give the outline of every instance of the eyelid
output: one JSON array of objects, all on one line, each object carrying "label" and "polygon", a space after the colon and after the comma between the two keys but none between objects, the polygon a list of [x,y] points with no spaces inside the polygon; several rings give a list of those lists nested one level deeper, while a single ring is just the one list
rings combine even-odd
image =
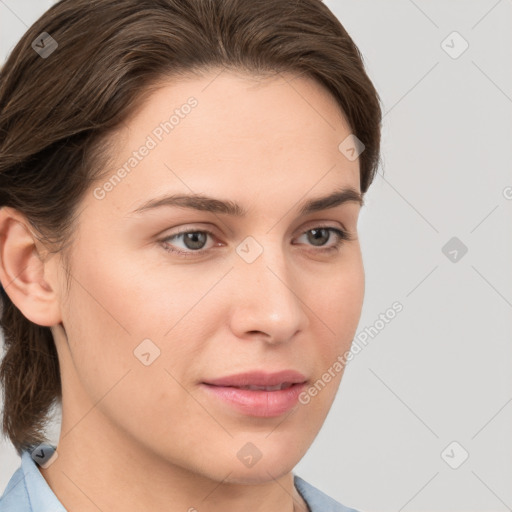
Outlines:
[{"label": "eyelid", "polygon": [[[315,219],[302,226],[300,230],[294,237],[300,236],[313,229],[322,229],[320,228],[329,229],[337,229],[344,232],[348,236],[352,236],[351,231],[347,229],[344,224],[338,221],[338,225],[331,225],[331,221]],[[162,238],[161,240],[165,240],[169,238],[172,238],[181,234],[193,232],[202,232],[210,234],[213,238],[217,236],[210,227],[204,227],[197,225],[189,225],[182,228],[178,228],[178,231],[172,233]]]},{"label": "eyelid", "polygon": [[301,234],[312,229],[319,228],[329,228],[338,229],[347,233],[351,232],[349,231],[341,221],[326,220],[320,219],[315,219],[308,222],[301,227],[300,234]]}]

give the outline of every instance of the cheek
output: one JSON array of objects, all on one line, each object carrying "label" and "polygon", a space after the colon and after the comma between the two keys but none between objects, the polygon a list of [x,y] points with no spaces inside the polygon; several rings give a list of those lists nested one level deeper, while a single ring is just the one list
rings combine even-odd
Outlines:
[{"label": "cheek", "polygon": [[67,334],[71,357],[73,361],[72,370],[76,371],[78,379],[93,402],[100,400],[103,395],[116,384],[131,367],[133,363],[133,339],[123,325],[123,317],[110,307],[110,298],[107,290],[88,279],[86,289],[79,285],[74,285],[70,291],[69,302],[63,315],[63,322]]},{"label": "cheek", "polygon": [[363,265],[361,259],[356,257],[334,269],[324,278],[324,286],[318,286],[313,297],[315,308],[319,316],[330,329],[330,333],[344,339],[349,335],[354,332],[359,321],[363,303],[365,282]]},{"label": "cheek", "polygon": [[[207,338],[200,333],[210,329],[208,322],[190,322],[195,316],[211,303],[200,300],[215,283],[216,275],[192,282],[178,273],[157,276],[155,271],[116,254],[97,258],[95,262],[82,260],[75,268],[70,294],[64,306],[64,323],[70,343],[73,360],[80,380],[93,400],[98,400],[129,371],[129,375],[123,381],[123,385],[136,402],[138,398],[146,402],[145,385],[154,389],[166,389],[173,380],[163,369],[168,369],[180,380],[195,352],[202,347],[193,341]],[[128,381],[144,383],[144,386],[130,388]],[[151,364],[144,366],[143,359]],[[176,339],[188,341],[179,343]]]},{"label": "cheek", "polygon": [[313,336],[315,340],[315,352],[311,358],[319,363],[315,367],[315,380],[305,392],[306,409],[320,424],[324,421],[337,393],[346,368],[347,357],[359,323],[364,295],[364,270],[361,261],[355,260],[352,265],[348,265],[341,271],[335,273],[327,283],[324,289],[318,289],[316,294],[311,300],[318,315],[315,319],[315,323],[317,335],[313,332]]},{"label": "cheek", "polygon": [[[315,313],[312,318],[316,331],[312,333],[315,342],[319,364],[316,370],[318,378],[329,369],[335,376],[333,380],[334,385],[328,385],[330,391],[325,392],[321,401],[330,402],[334,397],[335,390],[345,370],[345,364],[341,370],[338,362],[340,357],[344,361],[344,355],[349,351],[359,323],[363,303],[365,282],[362,261],[355,257],[350,263],[340,267],[325,281],[325,285],[316,287],[314,295],[309,294],[308,304]],[[338,366],[333,369],[335,362]]]},{"label": "cheek", "polygon": [[[73,361],[79,379],[88,392],[92,400],[97,401],[128,372],[143,364],[134,356],[134,349],[146,338],[151,338],[153,334],[151,327],[153,318],[147,318],[154,305],[147,299],[141,301],[137,294],[141,291],[131,279],[120,261],[117,265],[105,258],[97,258],[95,262],[88,260],[81,260],[79,265],[75,265],[72,284],[69,296],[64,307],[63,322],[67,333]],[[136,329],[137,323],[143,323],[150,328],[146,331],[142,328]]]},{"label": "cheek", "polygon": [[353,335],[359,321],[363,303],[364,293],[364,273],[362,269],[354,268],[351,272],[340,278],[338,302],[333,305],[336,310],[332,313],[336,316],[337,326],[340,332]]},{"label": "cheek", "polygon": [[[153,434],[167,435],[176,423],[184,423],[182,416],[188,414],[198,417],[198,410],[194,409],[194,403],[184,400],[183,389],[176,383],[184,381],[184,374],[192,357],[190,344],[173,343],[173,330],[164,338],[164,332],[169,330],[183,314],[177,315],[168,304],[161,304],[156,296],[146,295],[135,283],[125,280],[104,282],[99,271],[94,276],[90,275],[87,281],[87,291],[78,285],[71,289],[68,311],[64,321],[70,344],[73,363],[70,367],[76,372],[78,380],[77,385],[83,388],[91,404],[96,404],[90,420],[100,413],[118,425],[122,425],[129,431],[143,441]],[[133,300],[128,299],[133,287],[141,293]],[[155,344],[144,345],[144,351],[138,349],[144,339],[150,339]],[[183,327],[181,322],[175,331],[183,335]],[[180,404],[180,417],[176,417],[177,408],[170,405]],[[143,353],[149,353],[149,365],[144,364],[145,358]]]}]

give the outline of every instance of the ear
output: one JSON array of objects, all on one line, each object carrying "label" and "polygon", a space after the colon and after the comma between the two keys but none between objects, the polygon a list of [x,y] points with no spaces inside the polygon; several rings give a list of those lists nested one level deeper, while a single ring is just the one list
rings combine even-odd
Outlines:
[{"label": "ear", "polygon": [[42,245],[34,234],[29,223],[23,215],[13,208],[3,206],[0,210],[0,281],[5,291],[12,301],[25,317],[34,323],[43,326],[52,326],[62,321],[58,296],[54,291],[57,287],[57,281],[51,283],[45,280],[45,275],[57,276],[55,269],[58,258],[49,257],[44,261],[44,253]]}]

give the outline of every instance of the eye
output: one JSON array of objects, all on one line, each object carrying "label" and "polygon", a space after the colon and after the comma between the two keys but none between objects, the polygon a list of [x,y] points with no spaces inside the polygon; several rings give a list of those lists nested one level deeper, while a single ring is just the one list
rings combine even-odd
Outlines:
[{"label": "eye", "polygon": [[[174,234],[161,240],[164,250],[182,257],[194,257],[211,251],[212,247],[204,250],[208,237],[215,237],[211,231],[202,229],[203,230],[184,230]],[[343,230],[337,228],[326,226],[319,226],[304,232],[300,237],[306,237],[307,243],[319,248],[319,252],[326,252],[338,250],[344,241],[348,241],[353,239],[349,233]],[[181,239],[185,247],[176,249],[174,244],[169,242]],[[333,244],[325,246],[332,237],[332,233],[336,236]]]},{"label": "eye", "polygon": [[[211,238],[215,235],[210,231],[206,230],[202,230],[185,230],[172,235],[161,240],[164,249],[169,252],[177,254],[184,257],[194,256],[194,253],[206,253],[211,249],[203,249],[203,248],[209,235]],[[182,238],[186,250],[175,250],[168,242]]]},{"label": "eye", "polygon": [[[335,251],[340,248],[344,241],[352,240],[352,238],[347,231],[327,226],[319,226],[307,231],[301,236],[306,238],[307,242],[311,242],[313,246],[321,247],[320,251],[323,252]],[[334,232],[335,236],[335,242],[331,245],[324,247],[326,242],[330,240]]]}]

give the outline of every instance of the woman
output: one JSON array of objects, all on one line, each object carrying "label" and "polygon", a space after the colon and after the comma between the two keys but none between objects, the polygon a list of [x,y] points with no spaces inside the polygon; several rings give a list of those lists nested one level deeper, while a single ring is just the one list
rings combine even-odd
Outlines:
[{"label": "woman", "polygon": [[[359,51],[337,19],[320,0],[94,0],[64,0],[54,5],[30,28],[11,53],[0,75],[0,280],[4,289],[2,321],[6,351],[0,370],[4,393],[4,431],[22,458],[21,468],[13,475],[0,502],[0,511],[77,510],[83,511],[204,510],[314,511],[349,510],[292,472],[318,433],[332,404],[345,368],[339,357],[349,349],[359,320],[364,294],[364,272],[357,234],[358,214],[378,166],[381,116],[379,97],[365,72]],[[44,431],[51,407],[62,407],[62,423],[58,447],[49,446]]]}]

